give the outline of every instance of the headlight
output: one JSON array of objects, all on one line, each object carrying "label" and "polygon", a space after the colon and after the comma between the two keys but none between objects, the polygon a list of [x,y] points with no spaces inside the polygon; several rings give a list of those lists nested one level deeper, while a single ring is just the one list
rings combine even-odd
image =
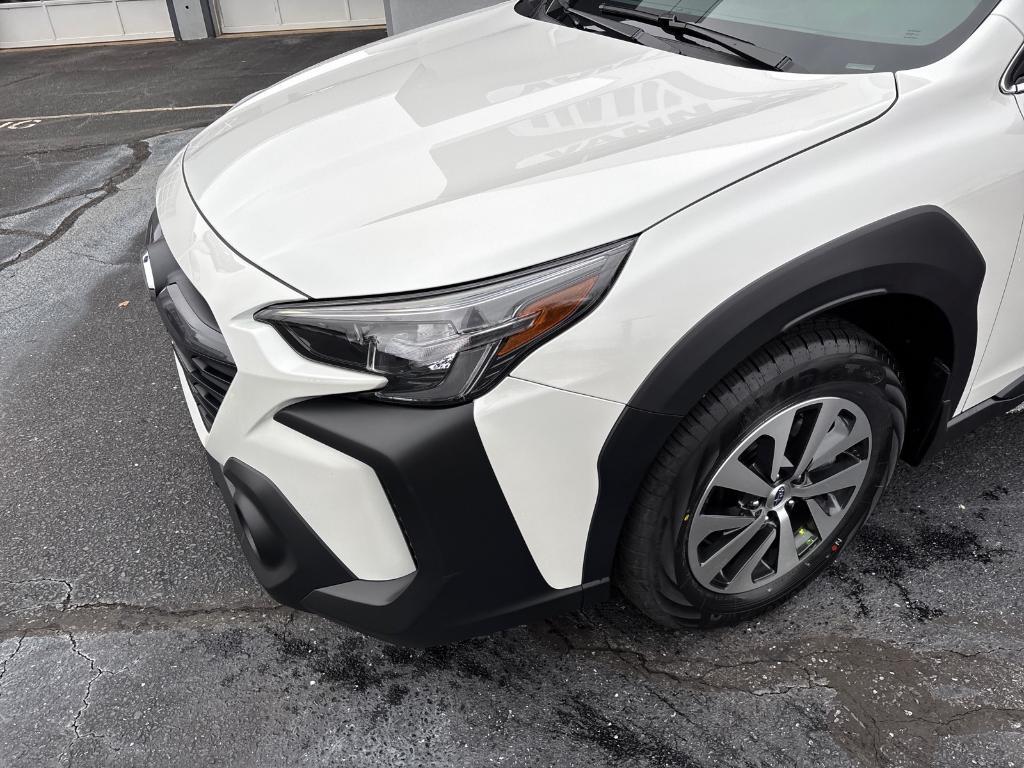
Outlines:
[{"label": "headlight", "polygon": [[387,385],[367,395],[377,399],[417,404],[438,405],[467,401],[490,388],[530,351],[583,317],[603,297],[635,243],[633,237],[526,271],[470,285],[408,295],[340,301],[314,301],[277,305],[257,312],[256,319],[274,325],[294,349],[304,356],[325,363],[368,371],[388,378]]}]

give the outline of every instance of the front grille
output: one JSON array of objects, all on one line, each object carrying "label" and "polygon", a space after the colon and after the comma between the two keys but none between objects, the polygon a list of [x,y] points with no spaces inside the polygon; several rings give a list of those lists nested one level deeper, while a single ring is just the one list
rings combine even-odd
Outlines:
[{"label": "front grille", "polygon": [[211,429],[237,372],[236,366],[210,308],[181,271],[171,272],[157,296],[156,303],[164,323],[172,338],[174,350],[185,375],[185,379],[206,429]]},{"label": "front grille", "polygon": [[187,355],[175,343],[175,352],[185,374],[185,378],[207,431],[211,429],[230,386],[237,372],[235,366],[200,355]]},{"label": "front grille", "polygon": [[147,247],[144,260],[152,280],[152,293],[162,319],[172,339],[174,351],[184,373],[185,379],[206,429],[211,429],[237,372],[234,360],[210,307],[179,266],[163,236],[156,212],[153,213],[146,234]]}]

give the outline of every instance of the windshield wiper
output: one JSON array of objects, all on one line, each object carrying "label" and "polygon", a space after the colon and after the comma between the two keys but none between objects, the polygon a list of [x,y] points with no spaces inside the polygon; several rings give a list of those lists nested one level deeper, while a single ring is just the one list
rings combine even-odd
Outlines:
[{"label": "windshield wiper", "polygon": [[713,30],[699,24],[685,21],[675,14],[659,14],[607,4],[601,4],[598,10],[607,14],[653,24],[670,33],[679,40],[694,39],[713,44],[750,62],[768,69],[786,71],[794,62],[790,57],[760,46],[754,43]]},{"label": "windshield wiper", "polygon": [[564,14],[575,21],[580,20],[600,29],[610,35],[621,39],[631,41],[649,47],[675,53],[681,52],[680,46],[672,41],[647,32],[639,27],[609,19],[576,9],[572,4],[573,0],[554,0],[549,6],[548,15],[553,7],[559,8]]}]

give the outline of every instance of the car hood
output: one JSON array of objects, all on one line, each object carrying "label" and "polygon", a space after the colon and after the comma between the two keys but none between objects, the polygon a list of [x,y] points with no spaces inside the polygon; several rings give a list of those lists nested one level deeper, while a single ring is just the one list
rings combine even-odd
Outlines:
[{"label": "car hood", "polygon": [[243,257],[313,297],[361,296],[449,285],[523,268],[637,233],[737,180],[884,114],[897,97],[893,74],[805,75],[761,71],[695,59],[526,18],[505,4],[362,48],[309,69],[243,102],[193,140],[184,157],[184,174],[193,199],[213,229]]}]

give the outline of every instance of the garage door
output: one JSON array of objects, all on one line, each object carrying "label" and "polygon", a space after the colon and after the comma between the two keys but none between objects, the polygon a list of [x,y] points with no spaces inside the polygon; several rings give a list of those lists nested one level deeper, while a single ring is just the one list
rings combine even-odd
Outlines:
[{"label": "garage door", "polygon": [[148,39],[174,37],[166,0],[0,0],[0,48]]},{"label": "garage door", "polygon": [[381,25],[385,23],[384,0],[218,0],[218,18],[221,32],[228,33],[349,27],[356,26]]}]

